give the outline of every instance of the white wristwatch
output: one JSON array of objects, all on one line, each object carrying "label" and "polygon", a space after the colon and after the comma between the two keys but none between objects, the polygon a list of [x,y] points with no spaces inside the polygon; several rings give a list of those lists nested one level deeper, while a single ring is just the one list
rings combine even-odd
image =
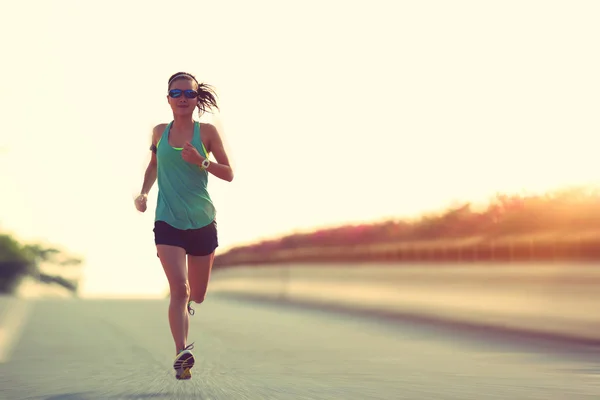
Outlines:
[{"label": "white wristwatch", "polygon": [[206,170],[210,165],[210,160],[207,158],[206,158],[202,161],[201,165],[201,169]]}]

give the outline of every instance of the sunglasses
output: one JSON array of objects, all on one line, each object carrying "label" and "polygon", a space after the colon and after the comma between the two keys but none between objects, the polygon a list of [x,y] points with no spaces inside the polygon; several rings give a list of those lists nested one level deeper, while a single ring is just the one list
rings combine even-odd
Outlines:
[{"label": "sunglasses", "polygon": [[187,90],[183,91],[179,89],[173,89],[169,91],[169,96],[172,98],[178,98],[182,96],[182,93],[186,98],[190,99],[197,98],[198,96],[198,92],[194,90]]}]

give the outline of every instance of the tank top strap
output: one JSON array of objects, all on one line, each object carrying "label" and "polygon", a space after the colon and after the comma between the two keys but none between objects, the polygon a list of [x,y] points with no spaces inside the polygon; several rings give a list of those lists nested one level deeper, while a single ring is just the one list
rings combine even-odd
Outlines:
[{"label": "tank top strap", "polygon": [[166,141],[168,144],[168,136],[167,136],[170,131],[171,126],[173,122],[172,120],[165,128],[162,133],[157,143],[157,149],[163,138],[167,137]]},{"label": "tank top strap", "polygon": [[204,157],[207,158],[211,155],[210,154],[205,147],[203,142],[202,139],[200,131],[200,123],[199,121],[195,121],[194,129],[193,140],[198,147],[202,149],[203,154],[200,154]]}]

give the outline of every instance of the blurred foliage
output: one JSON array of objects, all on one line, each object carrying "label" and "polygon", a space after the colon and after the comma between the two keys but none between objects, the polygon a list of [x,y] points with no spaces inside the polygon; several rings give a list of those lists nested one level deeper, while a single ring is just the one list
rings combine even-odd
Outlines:
[{"label": "blurred foliage", "polygon": [[39,280],[44,283],[55,283],[60,285],[75,293],[77,292],[78,282],[73,282],[60,276],[49,275],[42,272],[39,267],[43,264],[47,264],[61,266],[77,266],[81,264],[82,260],[54,247],[48,247],[38,243],[30,244],[22,244],[9,234],[0,234],[0,293],[13,293],[22,278],[29,276]]},{"label": "blurred foliage", "polygon": [[318,230],[307,233],[290,235],[245,246],[236,247],[217,257],[216,265],[226,265],[228,259],[239,259],[245,254],[257,254],[290,249],[311,248],[311,249],[336,246],[361,246],[373,244],[479,237],[493,238],[550,232],[563,232],[567,233],[600,230],[600,192],[596,189],[578,187],[565,189],[541,195],[529,195],[525,196],[498,194],[484,207],[477,209],[470,203],[461,204],[434,214],[424,215],[415,220],[390,220],[378,223],[350,225]]}]

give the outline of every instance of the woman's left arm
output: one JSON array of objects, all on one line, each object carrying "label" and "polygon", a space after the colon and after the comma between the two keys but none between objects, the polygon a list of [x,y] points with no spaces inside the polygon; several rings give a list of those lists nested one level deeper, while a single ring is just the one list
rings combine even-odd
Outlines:
[{"label": "woman's left arm", "polygon": [[[213,154],[216,162],[211,162],[207,169],[208,172],[221,179],[230,182],[233,180],[234,174],[224,147],[222,139],[218,131],[214,125],[210,124],[204,124],[204,133],[209,140],[208,147]],[[202,162],[198,164],[201,166]]]}]

